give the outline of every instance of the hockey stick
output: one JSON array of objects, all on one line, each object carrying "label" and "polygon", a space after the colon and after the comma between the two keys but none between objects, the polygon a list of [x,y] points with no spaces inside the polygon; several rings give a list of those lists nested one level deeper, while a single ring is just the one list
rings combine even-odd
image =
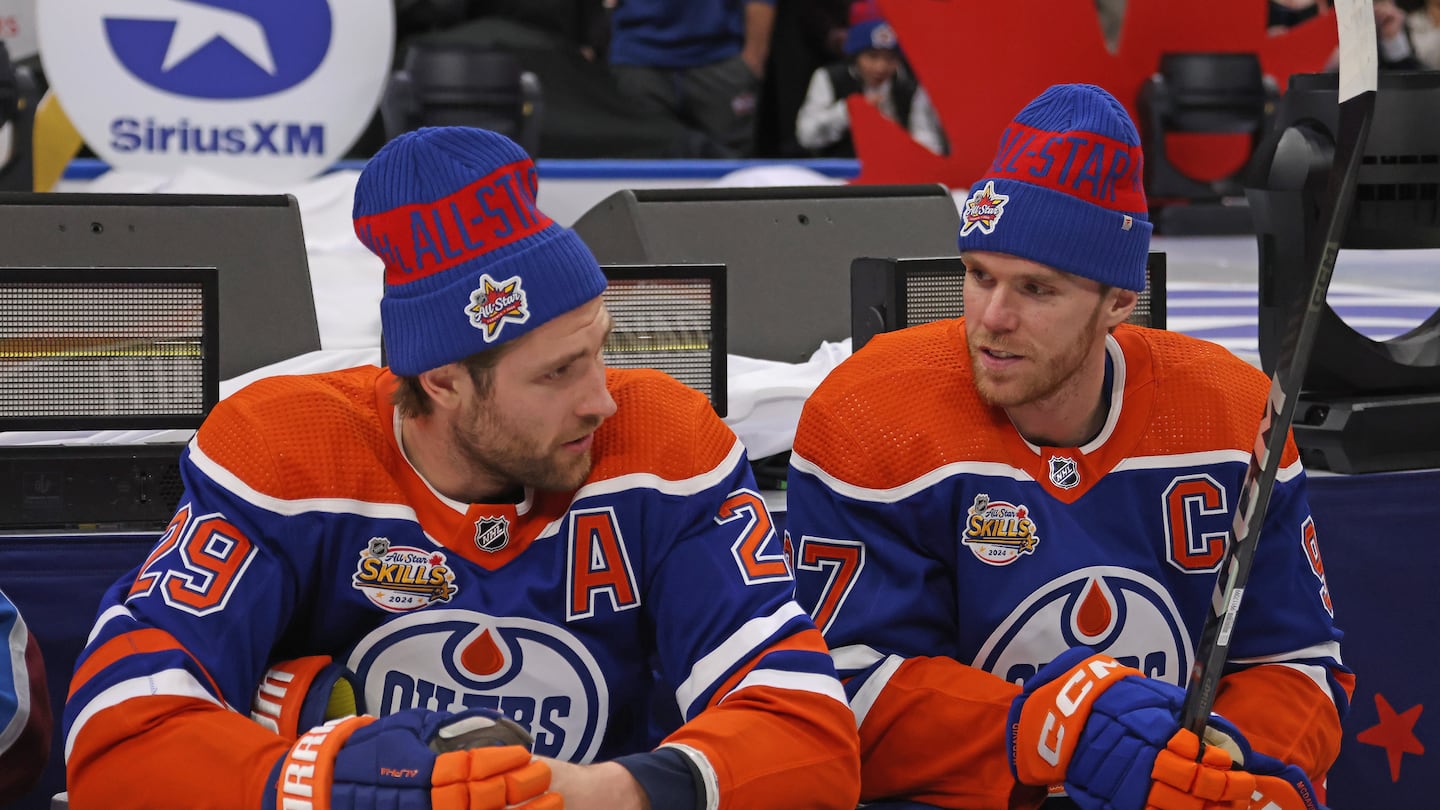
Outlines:
[{"label": "hockey stick", "polygon": [[1378,59],[1372,0],[1336,0],[1334,4],[1339,38],[1339,133],[1327,186],[1326,206],[1320,221],[1324,223],[1324,241],[1308,299],[1295,302],[1289,327],[1283,336],[1263,414],[1212,599],[1211,612],[1202,631],[1182,710],[1181,725],[1202,739],[1227,656],[1230,638],[1250,573],[1256,546],[1291,425],[1346,224],[1375,105]]}]

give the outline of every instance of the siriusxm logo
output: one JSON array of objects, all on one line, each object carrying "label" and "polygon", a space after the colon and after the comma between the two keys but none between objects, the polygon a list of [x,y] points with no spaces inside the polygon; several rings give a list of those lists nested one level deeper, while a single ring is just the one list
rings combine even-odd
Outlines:
[{"label": "siriusxm logo", "polygon": [[331,42],[332,22],[329,4],[324,0],[131,0],[103,18],[105,39],[121,65],[139,80],[162,91],[188,97],[210,99],[248,99],[274,94],[295,86],[315,72],[324,59]]},{"label": "siriusxm logo", "polygon": [[111,125],[111,147],[122,153],[141,151],[158,154],[252,154],[297,155],[322,154],[324,150],[324,125],[269,122],[249,122],[248,126],[210,126],[194,124],[183,118],[174,124],[161,124],[152,119],[118,118]]},{"label": "siriusxm logo", "polygon": [[40,50],[45,53],[47,79],[85,143],[114,168],[168,176],[191,166],[254,183],[292,184],[319,175],[345,154],[371,121],[389,74],[389,56],[394,46],[394,0],[45,0],[36,4]]}]

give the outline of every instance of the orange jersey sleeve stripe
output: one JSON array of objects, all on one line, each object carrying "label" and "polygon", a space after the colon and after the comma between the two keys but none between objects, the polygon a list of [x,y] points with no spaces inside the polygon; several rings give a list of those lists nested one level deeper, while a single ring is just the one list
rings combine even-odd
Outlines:
[{"label": "orange jersey sleeve stripe", "polygon": [[[1286,665],[1260,665],[1226,675],[1220,680],[1214,706],[1215,712],[1233,721],[1256,751],[1298,765],[1318,784],[1338,754],[1342,738],[1341,722],[1333,701],[1306,675]],[[1333,676],[1349,696],[1353,694],[1355,679],[1352,673],[1334,672]]]},{"label": "orange jersey sleeve stripe", "polygon": [[1044,789],[1029,790],[1028,804],[1011,804],[1018,789],[1009,767],[1005,737],[1009,707],[1021,687],[946,657],[906,659],[891,677],[860,726],[863,800],[901,797],[942,806],[1000,810],[1014,806],[1037,806],[1044,797]]},{"label": "orange jersey sleeve stripe", "polygon": [[[69,697],[73,697],[77,691],[98,674],[116,662],[131,655],[169,651],[179,651],[194,660],[182,644],[169,633],[154,628],[147,628],[124,633],[104,643],[88,655],[72,677]],[[217,698],[222,699],[222,693],[210,674],[195,661],[195,665],[205,677],[207,684]]]},{"label": "orange jersey sleeve stripe", "polygon": [[[261,807],[268,777],[289,743],[244,716],[195,699],[171,696],[139,697],[99,712],[83,727],[67,760],[67,787],[71,807],[102,807],[108,810],[144,810],[175,805],[192,796],[194,806]],[[171,722],[183,716],[184,722]]]},{"label": "orange jersey sleeve stripe", "polygon": [[859,756],[853,715],[843,703],[813,692],[772,689],[747,689],[697,716],[668,737],[663,744],[699,753],[710,770],[719,796],[725,796],[725,807],[854,808],[859,800]]},{"label": "orange jersey sleeve stripe", "polygon": [[805,630],[777,642],[766,648],[739,668],[722,682],[714,692],[706,707],[713,707],[725,699],[730,693],[759,663],[767,655],[774,652],[792,650],[828,654],[823,638],[818,630]]}]

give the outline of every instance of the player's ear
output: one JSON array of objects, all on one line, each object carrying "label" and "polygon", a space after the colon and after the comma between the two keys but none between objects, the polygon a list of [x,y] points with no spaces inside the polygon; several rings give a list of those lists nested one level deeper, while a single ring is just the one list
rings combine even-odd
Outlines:
[{"label": "player's ear", "polygon": [[459,363],[450,363],[418,374],[418,380],[436,409],[445,411],[458,409],[469,391],[474,388],[467,370]]},{"label": "player's ear", "polygon": [[1138,292],[1118,287],[1111,287],[1106,291],[1105,300],[1102,306],[1102,313],[1107,331],[1126,321],[1130,316],[1138,301]]}]

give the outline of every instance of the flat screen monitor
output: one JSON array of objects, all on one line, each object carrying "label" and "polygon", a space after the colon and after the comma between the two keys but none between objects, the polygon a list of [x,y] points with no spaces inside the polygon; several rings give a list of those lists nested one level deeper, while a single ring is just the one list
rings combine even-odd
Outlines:
[{"label": "flat screen monitor", "polygon": [[728,300],[727,329],[730,354],[793,363],[806,361],[823,342],[838,342],[850,337],[849,266],[855,258],[865,256],[926,256],[957,255],[958,209],[947,188],[932,184],[907,185],[659,189],[622,190],[609,196],[579,218],[573,227],[603,264],[713,263],[726,265]]},{"label": "flat screen monitor", "polygon": [[612,318],[612,330],[602,351],[607,365],[616,368],[656,368],[706,395],[720,416],[727,414],[727,363],[725,273],[724,265],[606,265],[602,267],[609,283],[603,298]]},{"label": "flat screen monitor", "polygon": [[217,268],[219,295],[219,376],[223,380],[321,348],[313,293],[298,203],[290,195],[208,195],[37,193],[0,193],[0,238],[6,266],[37,268]]}]

